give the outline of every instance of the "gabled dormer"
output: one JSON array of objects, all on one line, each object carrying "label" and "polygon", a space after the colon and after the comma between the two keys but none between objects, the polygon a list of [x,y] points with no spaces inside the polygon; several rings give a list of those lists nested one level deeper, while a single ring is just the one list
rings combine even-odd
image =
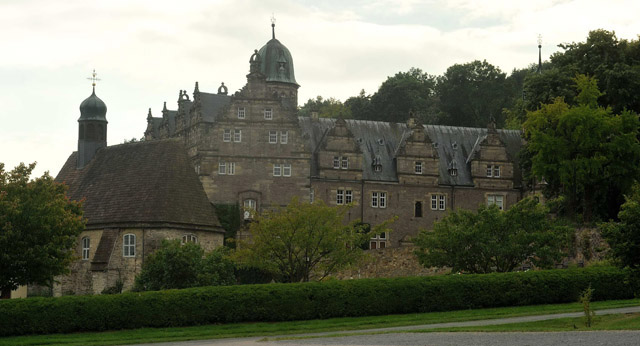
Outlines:
[{"label": "gabled dormer", "polygon": [[437,185],[439,174],[439,159],[437,151],[434,147],[433,143],[423,126],[415,118],[409,118],[407,125],[407,130],[403,135],[395,154],[396,167],[399,183],[427,185]]},{"label": "gabled dormer", "polygon": [[318,160],[319,176],[324,178],[335,179],[344,179],[346,180],[362,178],[363,157],[360,149],[353,134],[347,126],[346,120],[340,118],[334,124],[333,128],[329,129],[322,142],[318,154]]},{"label": "gabled dormer", "polygon": [[510,189],[514,187],[513,179],[514,177],[514,170],[513,161],[507,151],[506,145],[495,128],[495,124],[492,120],[488,127],[486,135],[478,137],[474,146],[467,160],[470,165],[472,178],[475,186],[483,188]]}]

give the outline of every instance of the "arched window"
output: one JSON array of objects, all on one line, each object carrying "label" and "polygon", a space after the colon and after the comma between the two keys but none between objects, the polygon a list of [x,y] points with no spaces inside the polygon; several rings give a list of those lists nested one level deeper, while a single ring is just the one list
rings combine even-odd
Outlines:
[{"label": "arched window", "polygon": [[191,243],[198,243],[198,237],[192,234],[186,234],[182,236],[182,244]]},{"label": "arched window", "polygon": [[136,253],[136,236],[133,234],[125,234],[123,238],[123,256],[126,257],[135,257]]},{"label": "arched window", "polygon": [[89,259],[90,251],[90,238],[88,237],[83,237],[81,241],[82,247],[82,260],[87,260]]},{"label": "arched window", "polygon": [[421,201],[417,201],[416,203],[415,201],[414,212],[414,217],[422,217],[422,203]]}]

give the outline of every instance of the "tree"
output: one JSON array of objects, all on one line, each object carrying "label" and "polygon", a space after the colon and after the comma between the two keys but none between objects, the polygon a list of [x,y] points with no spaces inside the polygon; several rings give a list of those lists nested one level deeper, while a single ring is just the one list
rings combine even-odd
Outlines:
[{"label": "tree", "polygon": [[341,101],[334,98],[325,99],[321,96],[317,96],[316,99],[310,99],[298,110],[300,116],[311,116],[311,113],[316,112],[319,117],[330,118],[351,118],[351,113],[349,108],[345,107]]},{"label": "tree", "polygon": [[506,211],[501,211],[495,206],[480,206],[477,212],[462,210],[451,212],[440,221],[435,223],[433,231],[421,231],[414,241],[418,248],[415,252],[421,264],[427,267],[451,267],[453,272],[477,273],[510,272],[527,261],[539,267],[546,268],[551,266],[563,256],[562,246],[566,243],[569,232],[568,228],[555,225],[549,220],[547,208],[531,198],[521,200]]},{"label": "tree", "polygon": [[368,119],[372,111],[371,99],[371,95],[367,95],[364,89],[362,89],[358,96],[350,97],[344,102],[344,106],[349,109],[350,114],[352,115],[354,119],[359,119],[364,120]]},{"label": "tree", "polygon": [[502,109],[508,106],[510,99],[507,95],[506,76],[501,70],[485,61],[475,61],[464,64],[456,64],[448,68],[446,72],[437,79],[437,93],[440,103],[440,108],[444,114],[441,122],[446,125],[461,126],[486,127],[492,116],[500,127],[505,123],[502,117]]},{"label": "tree", "polygon": [[311,204],[301,202],[295,197],[288,206],[276,211],[267,211],[256,217],[255,221],[249,227],[250,239],[239,244],[235,258],[242,264],[268,270],[280,281],[287,282],[309,281],[312,277],[319,280],[344,267],[359,262],[363,253],[359,245],[376,235],[386,231],[386,222],[368,230],[368,225],[355,221],[345,225],[343,221],[350,206],[329,207],[319,200]]},{"label": "tree", "polygon": [[610,246],[610,250],[609,254],[620,267],[629,268],[635,271],[640,271],[640,184],[633,187],[632,193],[626,196],[626,201],[621,207],[620,213],[618,214],[619,222],[610,221],[599,226],[603,236]]},{"label": "tree", "polygon": [[204,251],[199,244],[193,243],[182,244],[179,240],[163,240],[161,247],[147,257],[140,273],[136,278],[134,289],[138,291],[157,290],[187,288],[191,287],[235,284],[234,263],[224,255],[224,248],[219,248],[205,255]]},{"label": "tree", "polygon": [[74,258],[76,239],[84,228],[81,204],[70,200],[65,196],[66,186],[55,182],[47,172],[40,178],[29,180],[36,163],[26,165],[22,163],[9,172],[4,171],[4,164],[0,164],[0,290],[3,298],[8,296],[13,289],[26,284],[52,285],[54,276],[68,272],[68,267]]},{"label": "tree", "polygon": [[[597,103],[598,97],[602,95],[597,87],[597,80],[581,75],[575,79],[578,91],[576,98],[577,106],[570,106],[561,99],[557,99],[551,104],[543,105],[539,110],[530,113],[524,125],[527,142],[526,149],[529,153],[532,174],[540,181],[544,178],[548,184],[546,193],[551,196],[564,196],[567,202],[566,208],[569,212],[582,211],[585,222],[591,221],[594,210],[606,212],[613,210],[612,216],[617,215],[617,209],[622,202],[621,196],[628,191],[640,172],[640,145],[638,141],[639,124],[637,115],[627,111],[619,115],[612,114],[611,110],[599,107]],[[606,208],[613,205],[613,209]]]}]

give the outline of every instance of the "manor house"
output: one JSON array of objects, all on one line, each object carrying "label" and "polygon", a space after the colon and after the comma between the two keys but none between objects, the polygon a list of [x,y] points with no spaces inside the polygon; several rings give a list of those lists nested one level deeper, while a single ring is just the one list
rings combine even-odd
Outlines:
[{"label": "manor house", "polygon": [[250,56],[246,85],[231,95],[224,83],[213,93],[201,91],[197,81],[191,98],[186,91],[180,90],[176,109],[169,109],[165,101],[161,117],[153,117],[150,109],[147,118],[148,124],[144,136],[147,143],[175,137],[184,143],[191,165],[197,174],[210,202],[216,204],[238,204],[244,208],[244,218],[250,220],[255,212],[286,205],[295,196],[308,201],[321,200],[330,205],[353,204],[347,218],[374,224],[398,215],[398,219],[391,227],[393,231],[370,240],[370,248],[396,247],[410,243],[410,239],[421,229],[428,229],[449,210],[460,208],[475,209],[481,204],[495,204],[502,208],[507,208],[522,198],[522,181],[516,157],[523,142],[519,131],[499,130],[492,123],[486,128],[476,128],[424,125],[411,118],[406,124],[356,120],[297,116],[298,89],[291,52],[275,37],[275,29],[272,23],[272,39]]}]

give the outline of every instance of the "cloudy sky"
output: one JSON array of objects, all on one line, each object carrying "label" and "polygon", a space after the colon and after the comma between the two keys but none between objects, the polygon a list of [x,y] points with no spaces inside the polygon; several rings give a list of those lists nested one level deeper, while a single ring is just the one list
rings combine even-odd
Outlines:
[{"label": "cloudy sky", "polygon": [[619,38],[636,39],[640,33],[640,1],[634,0],[526,0],[449,0],[445,1],[427,0],[302,0],[210,0],[202,1],[118,0],[100,1],[0,0],[0,160],[9,170],[20,162],[38,162],[37,175],[47,171],[55,176],[68,156],[77,146],[77,121],[80,103],[91,94],[91,82],[87,80],[94,68],[98,74],[97,95],[108,105],[108,144],[113,145],[144,134],[148,107],[159,117],[163,102],[175,110],[179,89],[193,90],[195,81],[199,81],[201,91],[214,92],[223,81],[232,93],[242,87],[249,68],[248,60],[254,49],[258,49],[270,39],[270,17],[276,14],[276,36],[292,52],[301,103],[317,95],[344,100],[363,89],[372,94],[388,76],[415,66],[433,75],[442,74],[450,65],[485,59],[506,72],[537,62],[537,34],[543,36],[543,60],[555,52],[559,43],[584,41],[589,31],[599,28],[614,30]]}]

